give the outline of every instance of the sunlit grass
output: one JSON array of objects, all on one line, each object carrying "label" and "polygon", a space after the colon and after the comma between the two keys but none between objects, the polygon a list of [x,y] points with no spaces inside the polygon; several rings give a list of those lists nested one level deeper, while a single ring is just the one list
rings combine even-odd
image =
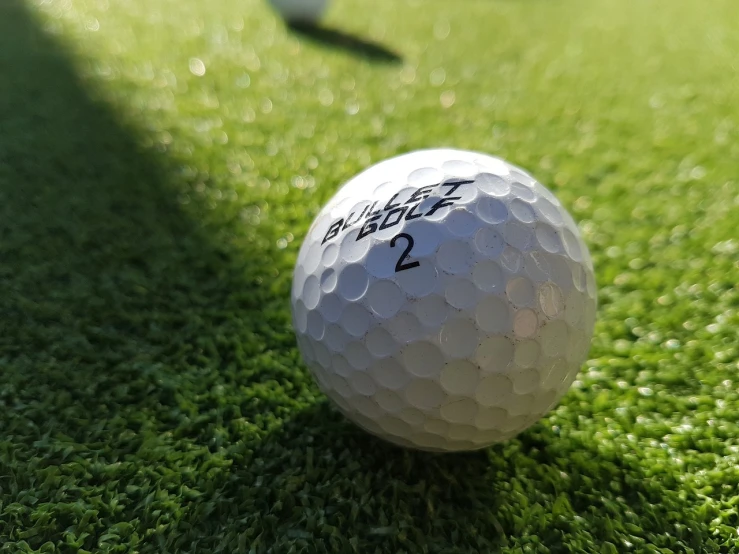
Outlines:
[{"label": "sunlit grass", "polygon": [[[362,552],[733,552],[739,549],[739,408],[737,391],[739,268],[737,161],[739,157],[736,7],[734,2],[614,2],[511,0],[334,2],[321,35],[289,32],[260,1],[52,0],[25,4],[9,0],[0,9],[0,552]],[[299,359],[290,325],[289,295],[292,264],[312,217],[340,184],[373,162],[409,150],[433,146],[468,148],[506,157],[552,188],[579,222],[594,258],[600,292],[599,316],[589,362],[559,407],[519,438],[474,455],[435,456],[397,450],[361,433],[331,410]]]}]

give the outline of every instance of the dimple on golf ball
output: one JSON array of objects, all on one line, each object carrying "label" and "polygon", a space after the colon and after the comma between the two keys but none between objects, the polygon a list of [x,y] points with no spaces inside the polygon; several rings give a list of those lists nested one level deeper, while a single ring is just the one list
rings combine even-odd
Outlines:
[{"label": "dimple on golf ball", "polygon": [[559,402],[575,378],[588,353],[596,315],[596,287],[590,254],[570,214],[549,190],[520,168],[483,153],[450,149],[419,150],[378,163],[347,182],[323,208],[308,231],[295,265],[291,298],[293,322],[300,351],[320,388],[350,420],[369,432],[398,445],[430,451],[474,450],[507,440],[535,423]]}]

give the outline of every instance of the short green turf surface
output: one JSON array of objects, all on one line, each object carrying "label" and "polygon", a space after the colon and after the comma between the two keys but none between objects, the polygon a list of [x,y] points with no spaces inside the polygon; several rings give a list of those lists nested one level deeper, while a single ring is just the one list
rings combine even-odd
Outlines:
[{"label": "short green turf surface", "polygon": [[[323,34],[290,33],[259,0],[1,0],[0,5],[0,553],[356,553],[739,552],[739,339],[739,239],[739,39],[735,1],[422,0],[335,0]],[[289,320],[291,269],[309,222],[338,185],[371,163],[412,149],[445,145],[487,151],[525,167],[553,189],[575,216],[594,255],[600,292],[599,318],[589,360],[560,406],[516,439],[474,454],[438,455],[402,451],[363,434],[332,411],[300,361]]]}]

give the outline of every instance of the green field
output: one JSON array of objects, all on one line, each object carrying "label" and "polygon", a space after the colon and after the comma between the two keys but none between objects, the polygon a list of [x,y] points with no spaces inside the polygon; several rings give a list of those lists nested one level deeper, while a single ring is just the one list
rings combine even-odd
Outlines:
[{"label": "green field", "polygon": [[[508,553],[739,553],[739,76],[737,7],[734,1],[638,0],[335,0],[322,33],[289,32],[261,0],[0,0],[0,553],[9,553]],[[446,146],[490,152],[525,168],[554,190],[579,223],[593,255],[599,287],[599,314],[590,357],[561,405],[514,440],[471,454],[437,455],[399,450],[361,432],[334,412],[302,363],[291,327],[289,296],[293,263],[311,219],[339,185],[368,165],[411,149]]]}]

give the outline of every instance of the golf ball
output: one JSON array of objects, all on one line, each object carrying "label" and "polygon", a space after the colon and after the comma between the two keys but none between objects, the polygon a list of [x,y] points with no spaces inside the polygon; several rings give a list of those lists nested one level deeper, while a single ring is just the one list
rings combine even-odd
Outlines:
[{"label": "golf ball", "polygon": [[596,315],[596,288],[591,257],[571,216],[552,193],[523,170],[503,160],[480,153],[451,149],[419,150],[375,164],[343,185],[318,214],[301,247],[294,271],[291,297],[293,322],[300,351],[320,388],[350,420],[369,432],[398,445],[430,451],[474,450],[511,438],[533,424],[558,403],[575,378],[588,353]]},{"label": "golf ball", "polygon": [[328,5],[328,0],[269,0],[270,4],[281,16],[286,21],[290,23],[314,23],[322,17]]}]

